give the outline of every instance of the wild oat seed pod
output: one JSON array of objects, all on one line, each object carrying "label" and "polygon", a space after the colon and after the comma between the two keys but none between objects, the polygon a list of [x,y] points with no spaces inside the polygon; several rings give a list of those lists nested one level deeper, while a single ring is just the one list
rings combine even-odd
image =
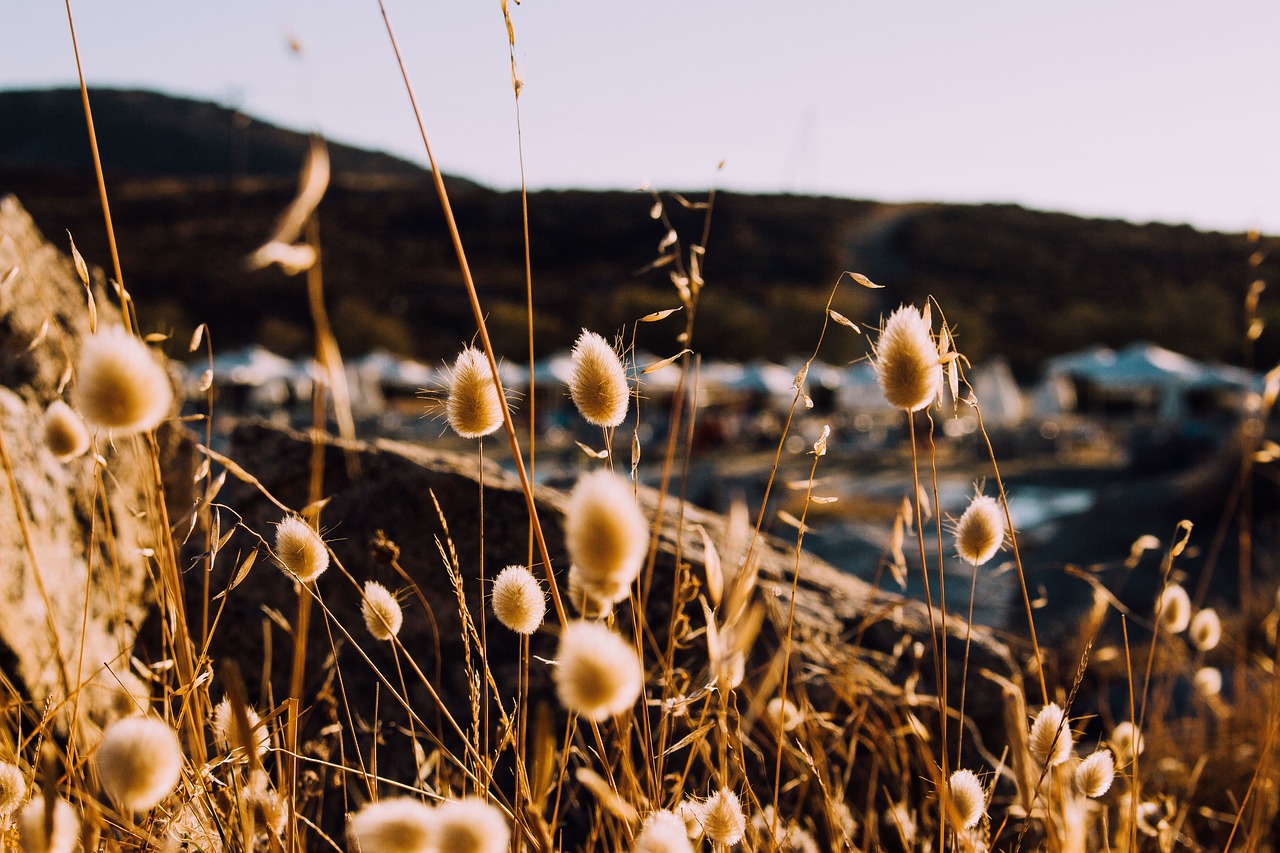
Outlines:
[{"label": "wild oat seed pod", "polygon": [[735,844],[742,839],[746,828],[746,819],[739,799],[736,793],[727,788],[722,788],[703,803],[703,830],[706,837],[716,844],[728,846]]},{"label": "wild oat seed pod", "polygon": [[1193,677],[1193,687],[1199,695],[1205,698],[1220,695],[1223,684],[1223,676],[1220,670],[1214,667],[1201,667]]},{"label": "wild oat seed pod", "polygon": [[491,605],[495,615],[504,626],[518,634],[531,635],[542,625],[546,611],[546,601],[540,585],[529,569],[523,566],[512,565],[503,569],[494,580],[491,596]]},{"label": "wild oat seed pod", "polygon": [[1057,766],[1070,758],[1072,750],[1072,733],[1062,708],[1055,703],[1050,703],[1039,712],[1031,726],[1029,738],[1029,747],[1033,756],[1041,766]]},{"label": "wild oat seed pod", "polygon": [[446,403],[446,414],[449,425],[462,438],[477,439],[496,431],[503,423],[502,408],[493,374],[486,355],[478,349],[468,346],[461,351],[452,368]]},{"label": "wild oat seed pod", "polygon": [[882,391],[891,406],[911,413],[925,408],[935,400],[941,388],[943,373],[938,350],[933,340],[929,324],[915,306],[902,306],[890,315],[875,347],[875,367]]},{"label": "wild oat seed pod", "polygon": [[169,413],[172,402],[172,388],[167,372],[148,346],[119,326],[102,327],[83,343],[76,376],[79,410],[86,419],[100,428],[111,429],[117,436],[153,430]]},{"label": "wild oat seed pod", "polygon": [[402,608],[392,593],[379,583],[372,581],[367,581],[363,589],[362,614],[367,630],[378,641],[390,641],[398,634],[403,622]]},{"label": "wild oat seed pod", "polygon": [[630,394],[623,366],[616,352],[602,336],[584,329],[576,342],[571,355],[570,396],[585,420],[594,425],[609,428],[619,426],[625,418]]},{"label": "wild oat seed pod", "polygon": [[663,810],[651,813],[645,820],[635,842],[634,853],[693,853],[683,818],[671,811]]},{"label": "wild oat seed pod", "polygon": [[604,625],[596,622],[572,621],[565,626],[561,635],[556,658],[557,664],[553,675],[561,703],[568,709],[596,722],[630,710],[643,689],[643,670],[635,650],[627,641]]},{"label": "wild oat seed pod", "polygon": [[176,786],[181,775],[182,754],[176,733],[166,724],[158,719],[136,716],[122,719],[108,726],[96,754],[97,767],[103,789],[125,808],[135,812],[147,811],[165,798]]},{"label": "wild oat seed pod", "polygon": [[0,761],[0,832],[7,823],[10,816],[15,812],[25,799],[26,791],[26,785],[24,777],[20,769],[14,765],[7,762]]},{"label": "wild oat seed pod", "polygon": [[1125,721],[1116,725],[1108,739],[1108,743],[1112,746],[1117,762],[1122,766],[1129,764],[1136,755],[1140,755],[1144,750],[1145,746],[1143,738],[1132,722]]},{"label": "wild oat seed pod", "polygon": [[581,477],[571,492],[565,512],[565,539],[571,562],[578,568],[584,585],[593,596],[607,589],[626,590],[638,574],[646,554],[648,543],[648,526],[637,504],[629,482],[607,470],[601,469]]},{"label": "wild oat seed pod", "polygon": [[1077,790],[1083,795],[1090,798],[1097,798],[1102,796],[1109,790],[1115,776],[1115,762],[1111,751],[1107,749],[1100,749],[1083,760],[1075,769],[1074,779]]},{"label": "wild oat seed pod", "polygon": [[20,846],[24,853],[71,853],[78,845],[80,830],[80,821],[75,809],[62,798],[58,798],[54,804],[51,832],[46,825],[46,805],[42,795],[37,794],[20,811],[18,821]]},{"label": "wild oat seed pod", "polygon": [[1189,635],[1196,648],[1202,652],[1207,652],[1217,647],[1221,639],[1222,630],[1220,621],[1216,611],[1210,608],[1206,608],[1199,611],[1191,621]]},{"label": "wild oat seed pod", "polygon": [[949,795],[964,829],[972,829],[980,822],[985,813],[985,790],[981,781],[975,773],[966,769],[953,771],[948,782]]},{"label": "wild oat seed pod", "polygon": [[61,400],[55,400],[46,409],[43,420],[45,444],[57,459],[64,462],[84,454],[90,448],[90,436],[82,418],[69,406]]},{"label": "wild oat seed pod", "polygon": [[991,496],[978,495],[973,499],[957,523],[955,534],[955,544],[958,556],[967,563],[976,566],[982,565],[991,559],[1001,547],[1005,534],[1005,518],[999,502]]},{"label": "wild oat seed pod", "polygon": [[1159,623],[1162,628],[1172,634],[1179,634],[1189,626],[1191,618],[1191,602],[1188,594],[1182,586],[1175,584],[1169,584],[1163,591],[1158,601],[1156,610]]},{"label": "wild oat seed pod", "polygon": [[368,804],[351,817],[347,831],[360,853],[424,853],[434,850],[435,811],[420,801],[407,797],[393,797]]},{"label": "wild oat seed pod", "polygon": [[437,853],[504,853],[508,848],[511,833],[507,818],[498,808],[475,797],[467,797],[462,799],[443,802],[435,809],[435,846]]},{"label": "wild oat seed pod", "polygon": [[289,515],[277,525],[275,541],[276,556],[284,569],[303,583],[315,581],[329,566],[329,554],[319,533],[309,524],[299,516]]}]

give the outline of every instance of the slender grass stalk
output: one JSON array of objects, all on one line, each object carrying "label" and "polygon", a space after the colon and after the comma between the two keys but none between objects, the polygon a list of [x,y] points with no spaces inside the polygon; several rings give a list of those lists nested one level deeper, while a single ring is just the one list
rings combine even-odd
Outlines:
[{"label": "slender grass stalk", "polygon": [[813,484],[819,460],[823,454],[815,449],[805,493],[795,551],[796,555],[793,567],[793,574],[782,660],[782,672],[778,695],[782,702],[780,718],[776,727],[777,747],[774,770],[774,780],[772,800],[773,816],[772,824],[769,828],[771,850],[776,843],[779,798],[781,791],[781,775],[782,759],[787,733],[782,721],[785,717],[785,705],[788,691],[794,626],[795,605],[799,582],[802,547],[805,534],[807,517],[811,502]]},{"label": "slender grass stalk", "polygon": [[[945,567],[939,497],[937,463],[937,451],[935,441],[935,424],[931,413],[925,409],[929,424],[928,438],[929,442],[932,491],[937,548],[939,588],[939,608],[941,625],[940,638],[941,655],[939,660],[940,672],[939,678],[941,705],[943,709],[949,708],[948,649],[947,606],[945,588]],[[948,715],[943,712],[940,722],[940,733],[943,777],[949,779],[951,775],[947,757],[948,737]],[[963,737],[963,715],[959,727],[959,737]],[[916,502],[919,503],[919,493],[917,489]],[[957,758],[957,767],[961,766]]]},{"label": "slender grass stalk", "polygon": [[1000,502],[1005,514],[1006,528],[1014,558],[1027,622],[1042,700],[1045,705],[1049,702],[1049,693],[1044,674],[1044,665],[1043,656],[1038,641],[1032,609],[1018,542],[1017,531],[1013,524],[1009,509],[1008,499],[991,440],[985,427],[980,406],[975,405],[973,408],[978,420],[978,426],[988,452],[1000,497]]},{"label": "slender grass stalk", "polygon": [[394,54],[401,72],[430,165],[433,179],[458,261],[482,345],[489,362],[502,410],[503,420],[517,473],[520,481],[557,616],[562,626],[568,621],[555,577],[549,552],[538,516],[532,485],[523,457],[510,409],[498,370],[498,365],[474,282],[441,173],[435,160],[404,60],[395,37],[394,30],[383,0],[378,1]]},{"label": "slender grass stalk", "polygon": [[[945,689],[942,679],[944,670],[939,646],[924,543],[923,514],[919,499],[920,489],[918,453],[914,413],[907,411],[906,415],[909,428],[909,440],[911,447],[913,484],[916,536],[921,564],[929,627],[929,632],[935,669],[935,687],[937,696],[939,717],[944,731],[947,712],[945,701]],[[949,807],[949,792],[945,784],[939,782],[936,786],[944,813]],[[941,763],[940,780],[947,780],[946,768],[948,764],[947,747],[944,739],[941,751]],[[939,827],[939,849],[945,849],[945,836],[946,820]]]},{"label": "slender grass stalk", "polygon": [[133,332],[132,320],[127,302],[124,280],[109,202],[88,92],[79,51],[72,11],[71,0],[65,0],[68,25],[76,66],[79,86],[89,139],[91,152],[99,195],[118,294],[121,296],[123,321],[127,331]]}]

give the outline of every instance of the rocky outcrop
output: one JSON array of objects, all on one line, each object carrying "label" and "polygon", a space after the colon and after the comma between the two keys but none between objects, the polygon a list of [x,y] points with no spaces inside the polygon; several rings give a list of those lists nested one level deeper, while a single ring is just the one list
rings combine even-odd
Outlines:
[{"label": "rocky outcrop", "polygon": [[[487,611],[478,574],[482,559],[486,579],[508,564],[527,564],[529,549],[526,506],[517,481],[494,465],[485,467],[482,489],[476,458],[387,441],[351,444],[258,423],[238,428],[229,455],[242,467],[220,496],[247,529],[230,540],[209,577],[212,594],[228,589],[247,554],[269,541],[286,508],[301,508],[310,501],[314,463],[323,465],[321,526],[339,562],[317,581],[323,612],[310,627],[306,741],[325,760],[377,753],[377,773],[389,779],[415,779],[422,756],[410,744],[412,727],[374,669],[396,678],[396,653],[364,632],[359,588],[368,579],[400,591],[405,612],[402,645],[464,727],[470,719],[468,670],[459,605],[444,565],[455,558],[461,572],[467,609],[474,619],[483,618],[497,691],[509,705],[515,693],[519,643]],[[883,732],[911,725],[911,715],[931,727],[937,723],[925,606],[879,591],[775,540],[760,545],[758,598],[766,604],[766,622],[749,655],[738,707],[746,720],[759,718],[763,705],[778,689],[780,650],[790,612],[793,573],[797,570],[790,692],[828,720],[841,720],[855,709],[881,718]],[[259,702],[287,695],[290,633],[298,595],[291,581],[262,554],[248,575],[217,604],[223,609],[210,654],[240,660]],[[655,628],[653,649],[664,647],[674,580],[682,570],[705,583],[703,532],[721,548],[728,535],[725,518],[687,506],[678,515],[672,499],[664,512],[645,621]],[[1019,671],[1008,648],[986,630],[973,632],[967,709],[980,721],[965,734],[971,749],[984,749],[976,733],[1003,732],[1005,700],[996,682],[977,674],[985,670],[1017,683]],[[547,660],[555,657],[555,613],[548,611],[548,624],[532,638],[530,688],[534,706],[556,707]],[[566,493],[540,487],[537,504],[561,591],[568,589],[562,524]],[[693,688],[710,680],[702,631],[706,619],[696,599],[682,605],[691,638],[677,662]],[[860,753],[852,789],[885,772],[896,746],[891,741]],[[952,698],[958,696],[966,628],[955,619],[948,624]],[[410,704],[427,718],[434,701],[403,660]],[[191,574],[189,610],[199,608],[205,579]],[[642,488],[640,501],[652,519],[657,493]],[[616,618],[630,633],[631,614],[624,608]],[[909,785],[926,776],[918,766]]]},{"label": "rocky outcrop", "polygon": [[[31,701],[25,706],[37,713],[46,706],[57,716],[69,716],[68,696],[78,697],[81,714],[108,699],[117,680],[110,672],[126,672],[136,633],[148,609],[156,510],[149,450],[141,438],[113,442],[101,435],[90,453],[67,462],[58,461],[46,445],[41,419],[48,403],[71,396],[74,386],[72,367],[91,325],[86,293],[71,259],[45,241],[14,197],[0,198],[0,404],[0,566],[0,669],[6,688]],[[162,430],[159,440],[172,480],[173,508],[181,514],[190,506],[190,454],[166,452],[185,446],[178,430]],[[95,273],[94,298],[98,323],[120,322],[119,313],[108,297],[100,273]],[[103,685],[103,689],[77,690],[81,684]]]}]

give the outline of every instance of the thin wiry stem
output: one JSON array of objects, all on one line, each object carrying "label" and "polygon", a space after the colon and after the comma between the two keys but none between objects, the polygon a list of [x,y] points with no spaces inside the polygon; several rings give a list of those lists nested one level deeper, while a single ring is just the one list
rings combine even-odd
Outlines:
[{"label": "thin wiry stem", "polygon": [[775,846],[778,815],[778,807],[781,788],[781,772],[782,756],[786,739],[785,721],[794,625],[794,619],[802,549],[806,527],[807,514],[811,505],[812,489],[820,455],[815,451],[805,492],[804,502],[799,521],[800,525],[796,544],[792,583],[784,645],[780,691],[781,706],[776,724],[777,748],[775,763],[772,805],[773,811],[772,824],[769,828],[771,849]]},{"label": "thin wiry stem", "polygon": [[[945,589],[945,574],[942,531],[940,512],[937,466],[937,455],[934,437],[935,425],[932,416],[926,411],[929,422],[929,437],[932,492],[936,524],[939,588],[939,605],[941,624],[941,653],[939,661],[941,669],[939,680],[941,705],[944,709],[948,707],[948,654],[947,607]],[[942,743],[943,769],[944,777],[949,776],[947,760],[948,732],[948,717],[944,712],[940,722],[940,738]],[[963,718],[959,729],[963,734]],[[919,494],[917,489],[916,500],[919,504]]]},{"label": "thin wiry stem", "polygon": [[1036,673],[1041,692],[1042,703],[1049,704],[1049,695],[1044,674],[1043,656],[1038,642],[1031,604],[1019,547],[1017,533],[1010,514],[1008,500],[1003,481],[996,459],[993,446],[984,424],[981,408],[975,405],[974,410],[977,416],[979,431],[983,437],[992,466],[1003,510],[1011,548],[1013,553],[1036,667]]},{"label": "thin wiry stem", "polygon": [[502,385],[497,362],[474,281],[441,172],[434,157],[405,63],[397,42],[384,0],[379,0],[379,5],[393,50],[402,75],[429,162],[433,179],[460,268],[480,339],[491,369],[499,399],[512,456],[521,485],[557,616],[561,625],[566,625],[568,620],[555,577],[549,552],[538,516],[532,485],[523,457],[509,405]]},{"label": "thin wiry stem", "polygon": [[[918,497],[920,492],[918,455],[914,414],[907,411],[907,419],[909,427],[909,440],[911,447],[913,483],[915,497],[913,501],[916,519],[916,533],[923,580],[929,626],[929,631],[935,668],[935,687],[937,695],[939,716],[945,726],[947,710],[944,698],[944,688],[941,681],[943,671],[938,640],[924,543],[923,514]],[[949,804],[949,793],[945,784],[947,777],[945,769],[949,761],[945,741],[941,750],[942,762],[942,783],[938,787],[939,795],[943,800],[944,810]],[[940,849],[944,846],[940,841]]]},{"label": "thin wiry stem", "polygon": [[66,0],[65,4],[70,35],[76,64],[79,85],[96,178],[116,284],[122,303],[122,315],[126,330],[132,332],[132,320],[125,296],[124,281],[105,182],[93,118],[76,37],[70,0]]}]

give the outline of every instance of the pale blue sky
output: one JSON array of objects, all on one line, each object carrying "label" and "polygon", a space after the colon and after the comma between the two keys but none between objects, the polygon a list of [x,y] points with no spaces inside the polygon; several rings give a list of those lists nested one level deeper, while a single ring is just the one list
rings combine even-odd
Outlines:
[{"label": "pale blue sky", "polygon": [[[722,186],[752,190],[808,192],[894,200],[1012,201],[1040,208],[1234,230],[1256,227],[1280,234],[1280,4],[1269,0],[1131,0],[858,3],[829,0],[525,0],[512,8],[522,77],[525,156],[530,186],[633,188],[646,179],[659,188],[705,188],[723,158]],[[263,119],[421,160],[421,148],[375,0],[80,0],[72,6],[90,84],[147,87],[234,104]],[[500,0],[387,0],[443,168],[501,188],[518,185],[514,110]],[[75,69],[61,1],[5,0],[0,5],[0,88],[71,84]],[[304,46],[299,58],[285,47],[291,34]]]}]

